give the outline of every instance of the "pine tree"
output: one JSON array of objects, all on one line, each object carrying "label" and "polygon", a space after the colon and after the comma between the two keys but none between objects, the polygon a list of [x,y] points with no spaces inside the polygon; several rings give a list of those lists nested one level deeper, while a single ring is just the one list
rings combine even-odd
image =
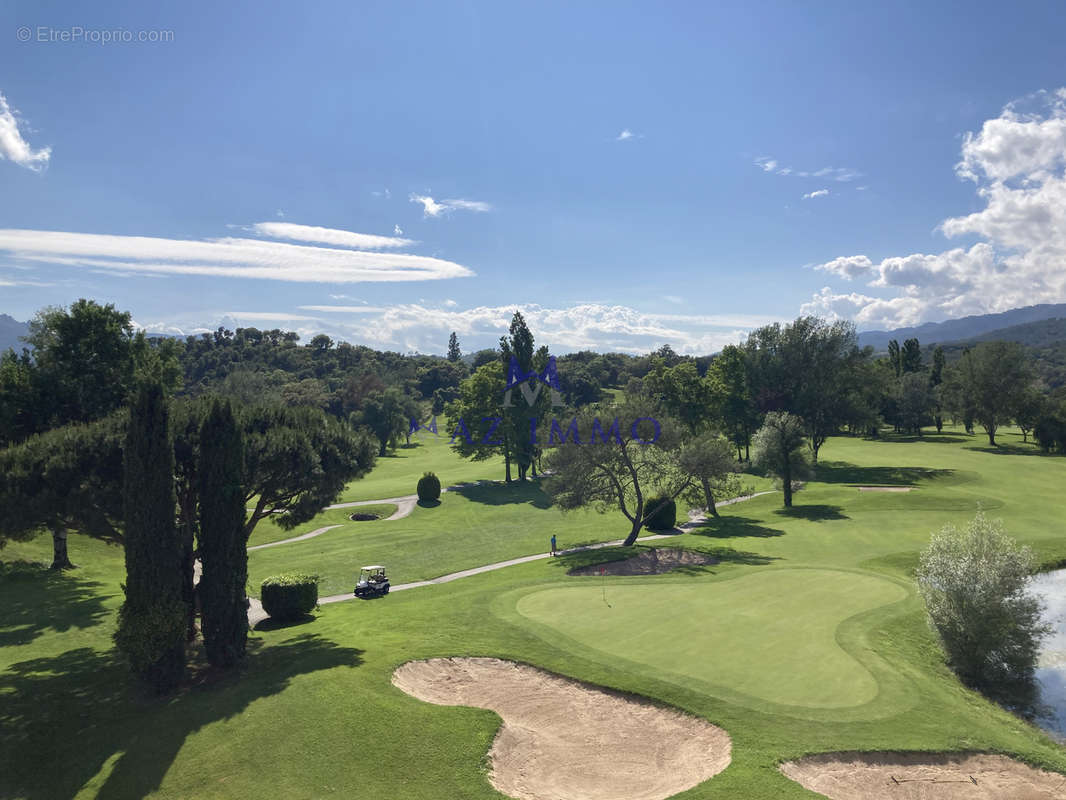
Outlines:
[{"label": "pine tree", "polygon": [[187,607],[182,596],[182,544],[175,526],[174,457],[169,430],[168,407],[161,384],[142,385],[131,407],[124,454],[125,553],[126,566],[125,601],[120,611],[118,628],[114,636],[117,646],[129,660],[133,671],[162,693],[173,689],[181,680],[185,667],[185,638]]},{"label": "pine tree", "polygon": [[450,335],[449,340],[447,354],[447,360],[450,362],[458,362],[461,357],[461,353],[456,332],[452,331]]},{"label": "pine tree", "polygon": [[246,586],[247,580],[247,552],[244,528],[245,504],[243,485],[243,440],[229,402],[215,401],[201,427],[199,477],[200,513],[199,546],[203,570],[198,592],[201,606],[201,628],[208,660],[215,666],[230,667],[244,657],[248,630]]}]

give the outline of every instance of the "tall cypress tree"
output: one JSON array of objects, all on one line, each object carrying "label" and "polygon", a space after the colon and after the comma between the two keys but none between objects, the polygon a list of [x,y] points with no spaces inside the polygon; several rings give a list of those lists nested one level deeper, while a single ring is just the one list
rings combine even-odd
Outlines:
[{"label": "tall cypress tree", "polygon": [[169,429],[168,406],[161,384],[153,383],[140,387],[131,408],[124,455],[125,560],[126,566],[125,601],[120,611],[118,628],[114,637],[118,648],[127,656],[134,671],[161,692],[172,690],[181,680],[185,667],[185,631],[187,608],[182,596],[182,545],[175,526],[174,457]]},{"label": "tall cypress tree", "polygon": [[243,485],[243,441],[229,402],[215,401],[201,427],[199,479],[200,511],[199,546],[203,570],[198,592],[201,606],[201,628],[208,660],[215,666],[230,667],[244,656],[248,631],[246,586],[247,580],[247,552],[244,528],[245,504]]}]

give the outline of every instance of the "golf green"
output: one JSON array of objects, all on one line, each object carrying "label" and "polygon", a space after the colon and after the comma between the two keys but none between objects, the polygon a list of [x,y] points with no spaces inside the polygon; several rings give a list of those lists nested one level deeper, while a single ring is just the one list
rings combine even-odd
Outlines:
[{"label": "golf green", "polygon": [[878,682],[862,664],[841,646],[838,628],[847,618],[904,599],[907,593],[899,584],[869,574],[823,569],[776,569],[724,581],[644,582],[580,580],[587,585],[543,589],[520,598],[517,613],[604,654],[645,665],[656,671],[725,687],[742,694],[783,705],[830,709],[863,705],[878,696]]}]

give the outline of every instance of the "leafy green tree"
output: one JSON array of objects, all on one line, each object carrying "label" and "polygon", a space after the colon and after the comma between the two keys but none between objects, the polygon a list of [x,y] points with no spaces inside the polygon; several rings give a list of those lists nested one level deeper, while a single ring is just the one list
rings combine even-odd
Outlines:
[{"label": "leafy green tree", "polygon": [[792,505],[793,481],[806,476],[807,464],[804,449],[807,443],[805,437],[805,428],[802,419],[786,412],[771,412],[766,415],[762,426],[753,437],[753,462],[781,479],[784,496],[784,506],[789,509]]},{"label": "leafy green tree", "polygon": [[930,386],[933,391],[934,411],[934,422],[938,434],[942,431],[943,423],[942,409],[943,401],[943,392],[940,388],[944,379],[944,370],[946,362],[942,346],[937,346],[933,352],[933,360],[930,375]]},{"label": "leafy green tree", "polygon": [[448,344],[447,355],[448,362],[458,362],[462,356],[456,332],[452,331],[450,335]]},{"label": "leafy green tree", "polygon": [[9,349],[0,354],[0,447],[22,441],[39,429],[39,413],[41,406],[41,399],[37,397],[37,383],[34,379],[34,368],[32,359],[28,351],[24,350],[21,355],[17,355],[13,350]]},{"label": "leafy green tree", "polygon": [[362,409],[351,417],[353,424],[366,426],[378,440],[379,444],[378,456],[383,458],[389,445],[410,426],[404,414],[404,396],[398,389],[389,388],[382,392],[372,394],[366,398]]},{"label": "leafy green tree", "polygon": [[[480,367],[468,378],[460,384],[457,399],[446,406],[445,411],[451,428],[450,443],[453,450],[463,457],[476,461],[486,460],[498,456],[506,445],[498,424],[493,431],[493,420],[502,420],[505,374],[503,365],[498,358]],[[505,476],[509,481],[510,475],[508,461]]]},{"label": "leafy green tree", "polygon": [[245,493],[243,485],[243,446],[242,435],[229,403],[215,400],[200,430],[199,489],[199,548],[202,570],[198,591],[201,607],[202,631],[207,658],[214,666],[229,668],[242,659],[245,653],[248,628],[246,587],[247,579],[247,537],[245,531]]},{"label": "leafy green tree", "polygon": [[23,443],[0,450],[0,547],[5,540],[27,540],[44,529],[51,533],[53,545],[52,569],[74,568],[68,553],[68,535],[72,530],[113,543],[122,542],[123,496],[123,442],[126,428],[125,413],[118,412],[90,424],[73,424],[32,436]]},{"label": "leafy green tree", "polygon": [[1032,381],[1032,374],[1023,347],[1016,342],[991,341],[979,343],[975,348],[966,352],[961,360],[962,390],[973,407],[975,419],[986,431],[990,446],[995,446],[995,432],[1013,417]]},{"label": "leafy green tree", "polygon": [[814,317],[801,317],[783,328],[776,324],[754,330],[746,343],[748,361],[752,365],[756,400],[764,411],[787,411],[803,419],[814,462],[824,441],[852,417],[858,392],[859,366],[869,357],[869,351],[858,348],[855,324],[844,321],[830,323]]},{"label": "leafy green tree", "polygon": [[918,338],[910,338],[905,340],[899,354],[900,370],[901,375],[914,372],[919,372],[923,370],[921,347]]},{"label": "leafy green tree", "polygon": [[1034,563],[1030,548],[1020,546],[1005,533],[1001,523],[979,514],[963,530],[947,525],[934,535],[920,557],[917,579],[932,625],[944,647],[950,666],[964,683],[1023,713],[1032,711],[1036,695],[1034,673],[1040,642],[1049,630],[1041,623],[1041,602],[1027,590]]},{"label": "leafy green tree", "polygon": [[929,382],[925,376],[919,373],[911,371],[902,373],[897,386],[897,404],[900,424],[905,430],[922,435],[922,426],[927,423],[930,418],[934,402]]},{"label": "leafy green tree", "polygon": [[[531,468],[535,469],[536,446],[529,435],[531,418],[539,424],[547,415],[551,406],[551,392],[537,383],[534,377],[527,381],[536,398],[533,404],[528,404],[516,385],[506,396],[501,407],[502,421],[500,428],[504,444],[506,479],[510,480],[510,460],[514,460],[520,481],[524,481]],[[535,352],[533,335],[520,312],[515,311],[509,327],[509,336],[501,337],[499,346],[504,369],[509,372],[512,357],[523,374],[542,370],[547,364],[547,349]],[[515,399],[508,405],[509,396]]]},{"label": "leafy green tree", "polygon": [[1034,428],[1038,422],[1045,413],[1047,405],[1047,399],[1034,387],[1030,386],[1026,388],[1019,398],[1014,415],[1015,422],[1023,434],[1023,442],[1027,442],[1028,435]]},{"label": "leafy green tree", "polygon": [[168,409],[163,389],[158,383],[141,387],[131,407],[124,451],[125,556],[126,566],[125,600],[120,610],[115,642],[128,659],[135,674],[145,679],[159,692],[171,691],[180,681],[186,667],[184,646],[187,611],[182,594],[182,551],[180,537],[175,529],[174,458],[168,425]]},{"label": "leafy green tree", "polygon": [[710,388],[712,408],[716,422],[737,448],[738,461],[741,459],[741,447],[744,453],[743,460],[750,460],[750,445],[751,435],[758,427],[761,416],[753,399],[750,371],[745,349],[735,345],[727,345],[709,367],[704,379]]},{"label": "leafy green tree", "polygon": [[898,340],[893,339],[888,342],[888,359],[897,379],[902,373],[901,350]]},{"label": "leafy green tree", "polygon": [[644,379],[644,390],[662,409],[685,425],[691,433],[705,429],[711,422],[714,409],[714,388],[712,383],[701,378],[693,361],[681,361],[670,368],[665,360],[660,360]]},{"label": "leafy green tree", "polygon": [[601,513],[611,510],[619,510],[632,525],[624,542],[625,547],[633,544],[648,521],[659,509],[646,502],[653,492],[666,499],[675,499],[691,485],[692,477],[677,467],[680,440],[680,424],[660,416],[653,422],[658,410],[646,397],[627,397],[619,406],[582,409],[574,418],[573,428],[568,427],[565,433],[582,437],[579,445],[571,439],[547,449],[546,464],[550,472],[543,485],[555,504],[564,510],[591,507]]},{"label": "leafy green tree", "polygon": [[716,506],[716,496],[736,497],[741,493],[741,483],[738,464],[733,457],[732,444],[726,439],[715,433],[706,432],[683,444],[678,457],[679,469],[693,480],[682,496],[694,506],[701,505],[712,516],[719,516]]}]

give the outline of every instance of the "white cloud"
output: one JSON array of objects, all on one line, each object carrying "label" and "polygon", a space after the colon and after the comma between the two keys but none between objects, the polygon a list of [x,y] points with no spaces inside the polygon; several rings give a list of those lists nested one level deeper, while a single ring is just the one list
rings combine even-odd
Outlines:
[{"label": "white cloud", "polygon": [[[985,208],[969,215],[945,219],[938,228],[948,238],[974,234],[983,241],[933,254],[920,253],[886,258],[877,263],[865,256],[839,257],[816,268],[846,278],[870,278],[869,286],[897,293],[891,298],[867,298],[854,308],[855,321],[890,326],[999,311],[1040,303],[1066,302],[1066,89],[1053,92],[1040,92],[1006,106],[998,118],[986,121],[979,132],[967,134],[962,141],[962,157],[955,170],[961,179],[974,181]],[[855,295],[833,295],[823,290],[811,303],[824,306]]]},{"label": "white cloud", "polygon": [[772,173],[783,176],[827,178],[839,182],[849,182],[863,175],[860,171],[849,168],[825,167],[815,170],[797,170],[788,166],[781,166],[779,161],[768,156],[763,156],[756,159],[753,163],[766,173]]},{"label": "white cloud", "polygon": [[259,322],[263,321],[270,322],[285,322],[314,320],[313,316],[294,314],[283,312],[230,311],[225,314],[239,321],[246,321]]},{"label": "white cloud", "polygon": [[[297,282],[341,283],[431,280],[472,276],[475,272],[459,264],[436,258],[407,254],[374,252],[231,237],[205,240],[188,240],[148,237],[14,229],[0,229],[0,254],[22,263],[43,263],[130,274],[179,275],[197,275]],[[288,226],[306,239],[312,236],[340,238],[353,243],[364,239],[394,241],[387,238],[306,226]],[[258,231],[267,233],[289,223],[259,223]]]},{"label": "white cloud", "polygon": [[811,199],[828,196],[830,192],[828,189],[822,189],[807,193],[802,196],[802,199]]},{"label": "white cloud", "polygon": [[11,109],[4,95],[0,92],[0,159],[7,159],[19,165],[35,171],[40,171],[48,165],[51,153],[51,147],[42,147],[35,150],[23,137],[17,111]]},{"label": "white cloud", "polygon": [[384,249],[405,248],[417,243],[409,239],[359,233],[344,230],[279,222],[260,222],[249,226],[252,232],[273,238],[333,245],[357,249],[377,250]]},{"label": "white cloud", "polygon": [[403,231],[399,225],[398,224],[394,224],[394,235],[398,236],[402,236],[403,235]]},{"label": "white cloud", "polygon": [[455,210],[465,210],[477,212],[488,212],[493,208],[489,203],[462,199],[446,199],[438,202],[432,196],[411,194],[410,201],[414,203],[420,203],[423,207],[423,213],[425,217],[438,217],[449,213]]},{"label": "white cloud", "polygon": [[625,128],[615,137],[615,141],[627,141],[635,139],[640,139],[645,138],[643,134],[634,133],[631,129]]},{"label": "white cloud", "polygon": [[455,300],[451,299],[447,299],[443,302],[446,307],[453,308],[459,304]]},{"label": "white cloud", "polygon": [[505,333],[515,309],[522,311],[539,344],[546,344],[556,353],[587,349],[645,353],[669,342],[679,352],[705,354],[718,351],[726,344],[739,342],[750,328],[776,320],[760,315],[695,315],[644,313],[628,307],[595,303],[581,303],[565,308],[547,308],[537,305],[482,306],[460,310],[446,300],[443,308],[431,307],[422,302],[384,308],[318,305],[299,306],[300,310],[333,316],[333,320],[321,319],[314,325],[296,328],[305,337],[324,331],[335,337],[386,349],[426,352],[441,352],[450,332],[454,330],[461,336],[467,349],[495,346],[501,333]]}]

